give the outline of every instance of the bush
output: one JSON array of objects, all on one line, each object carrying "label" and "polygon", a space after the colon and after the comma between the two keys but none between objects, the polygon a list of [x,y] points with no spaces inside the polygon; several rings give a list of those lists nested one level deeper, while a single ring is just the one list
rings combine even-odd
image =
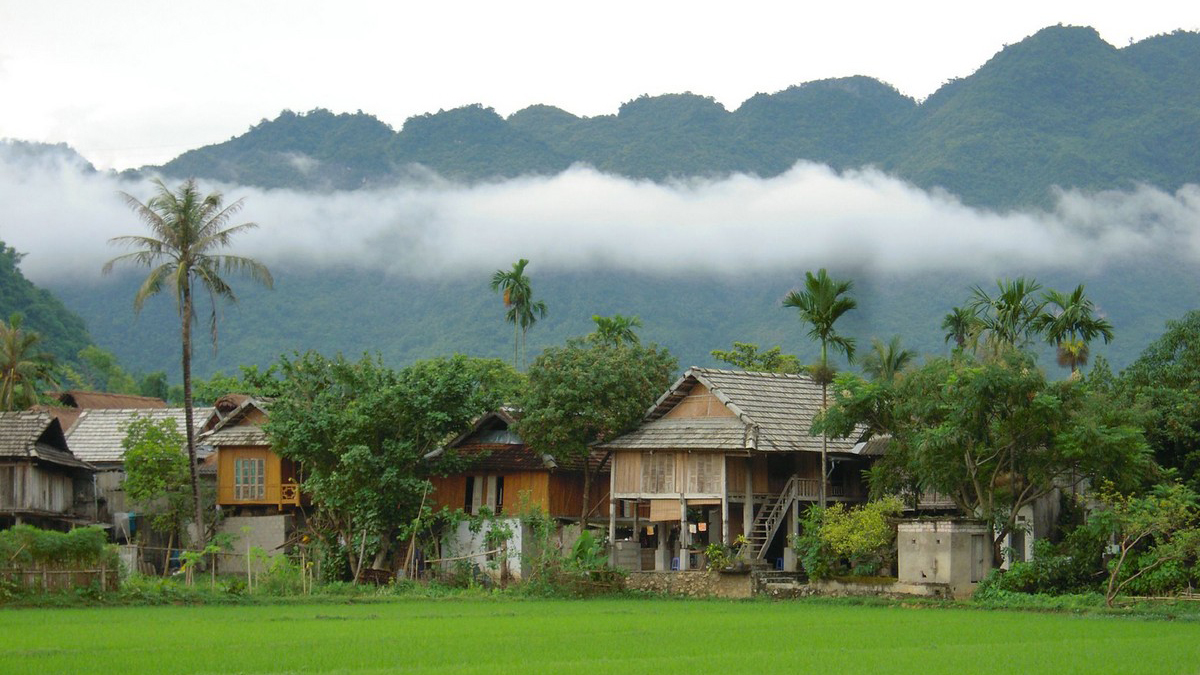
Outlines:
[{"label": "bush", "polygon": [[815,506],[808,510],[801,524],[801,533],[792,544],[806,573],[813,579],[827,578],[836,574],[849,574],[857,576],[874,576],[889,567],[894,557],[895,526],[892,519],[902,512],[903,504],[897,497],[889,497],[851,509],[839,503],[825,509]]},{"label": "bush", "polygon": [[117,569],[119,562],[115,549],[107,544],[107,537],[100,527],[78,528],[69,532],[44,530],[28,525],[17,525],[7,530],[0,531],[0,559],[7,561],[6,566],[21,568],[44,567],[63,569],[75,569],[105,566],[111,569]]}]

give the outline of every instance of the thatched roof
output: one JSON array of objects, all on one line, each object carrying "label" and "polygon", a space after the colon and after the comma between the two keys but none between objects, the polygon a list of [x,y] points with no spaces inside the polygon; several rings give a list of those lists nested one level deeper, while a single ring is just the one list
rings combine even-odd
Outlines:
[{"label": "thatched roof", "polygon": [[[128,424],[137,417],[144,417],[156,421],[167,419],[176,420],[176,428],[183,434],[186,428],[185,408],[148,409],[142,408],[126,409],[101,409],[85,410],[67,434],[67,440],[78,457],[92,463],[123,463],[124,449],[122,443],[125,437]],[[193,408],[193,421],[198,429],[209,413],[209,409],[197,409]]]},{"label": "thatched roof", "polygon": [[[822,403],[821,387],[808,375],[753,372],[692,367],[647,411],[641,428],[596,447],[603,449],[656,450],[683,449],[724,451],[739,450],[770,452],[821,451],[822,439],[810,433],[813,418],[820,412]],[[733,415],[728,417],[665,417],[674,407],[684,400],[698,384],[704,386]],[[828,439],[828,452],[852,454],[856,443],[863,436],[864,428],[848,439]]]},{"label": "thatched roof", "polygon": [[71,390],[53,394],[64,406],[85,409],[142,409],[167,408],[166,402],[158,398],[125,394],[118,394],[77,390]]},{"label": "thatched roof", "polygon": [[12,412],[0,412],[0,458],[9,459],[27,459],[55,464],[75,469],[93,470],[91,466],[74,455],[69,448],[61,427],[57,419],[44,411],[16,411]]}]

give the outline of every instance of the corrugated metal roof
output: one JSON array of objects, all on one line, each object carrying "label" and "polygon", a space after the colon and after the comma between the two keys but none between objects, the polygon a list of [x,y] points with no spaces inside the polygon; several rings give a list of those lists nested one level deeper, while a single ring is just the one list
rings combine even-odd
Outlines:
[{"label": "corrugated metal roof", "polygon": [[92,469],[90,465],[76,457],[70,450],[58,421],[49,413],[42,411],[14,411],[0,413],[0,457],[9,458],[40,460],[75,468]]},{"label": "corrugated metal roof", "polygon": [[[692,367],[652,406],[639,429],[598,447],[616,449],[666,448],[723,450],[733,447],[769,452],[821,451],[822,438],[810,434],[813,418],[820,412],[822,403],[821,387],[808,375],[754,372]],[[667,413],[683,400],[697,383],[702,384],[737,417],[731,418],[663,418]],[[828,452],[851,453],[865,428],[847,439],[828,439]],[[743,431],[739,436],[734,434],[734,422]]]},{"label": "corrugated metal roof", "polygon": [[[184,408],[164,408],[160,409],[94,409],[85,411],[72,427],[67,437],[67,442],[76,456],[89,462],[122,462],[124,450],[122,443],[125,437],[127,425],[137,417],[149,418],[153,420],[172,419],[176,421],[177,429],[183,434],[186,425]],[[193,409],[193,421],[199,432],[199,427],[209,414],[209,409]]]}]

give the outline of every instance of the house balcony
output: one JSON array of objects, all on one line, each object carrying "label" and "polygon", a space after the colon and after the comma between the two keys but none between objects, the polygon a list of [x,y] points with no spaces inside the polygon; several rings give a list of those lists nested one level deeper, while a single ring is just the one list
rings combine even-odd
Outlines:
[{"label": "house balcony", "polygon": [[223,506],[240,506],[269,505],[276,506],[281,509],[285,506],[299,506],[301,502],[301,493],[299,484],[293,481],[267,483],[263,485],[261,495],[256,495],[243,486],[240,491],[232,485],[222,485],[218,486],[217,503]]}]

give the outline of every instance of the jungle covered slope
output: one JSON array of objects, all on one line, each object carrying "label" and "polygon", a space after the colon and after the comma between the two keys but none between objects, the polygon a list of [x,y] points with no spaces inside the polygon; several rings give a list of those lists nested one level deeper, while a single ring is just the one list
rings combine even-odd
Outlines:
[{"label": "jungle covered slope", "polygon": [[263,187],[347,189],[388,184],[429,169],[447,178],[473,181],[559,172],[576,162],[622,176],[660,180],[671,177],[724,175],[735,172],[774,177],[803,159],[841,169],[875,166],[924,188],[942,187],[972,205],[1000,208],[1049,204],[1053,188],[1124,189],[1144,182],[1170,191],[1200,178],[1200,33],[1180,32],[1153,37],[1119,49],[1107,43],[1090,27],[1050,27],[1002,50],[970,76],[949,82],[923,102],[916,102],[886,83],[864,76],[808,82],[772,94],[758,93],[731,112],[709,97],[690,93],[644,96],[621,105],[616,114],[582,118],[550,105],[534,105],[503,118],[490,108],[477,105],[411,117],[398,132],[368,113],[338,114],[319,109],[302,114],[287,111],[226,142],[189,151],[157,169],[174,178],[195,177]]}]

